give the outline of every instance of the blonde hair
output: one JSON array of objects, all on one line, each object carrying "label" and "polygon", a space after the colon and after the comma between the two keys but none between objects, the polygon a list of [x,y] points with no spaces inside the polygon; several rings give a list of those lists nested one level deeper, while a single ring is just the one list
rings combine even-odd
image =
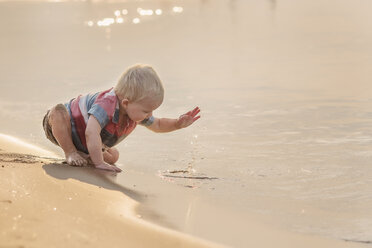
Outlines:
[{"label": "blonde hair", "polygon": [[136,64],[126,69],[119,79],[117,84],[114,89],[115,92],[119,99],[127,99],[131,102],[139,101],[146,97],[150,97],[158,99],[160,101],[162,101],[164,97],[164,89],[161,81],[154,69],[150,65]]}]

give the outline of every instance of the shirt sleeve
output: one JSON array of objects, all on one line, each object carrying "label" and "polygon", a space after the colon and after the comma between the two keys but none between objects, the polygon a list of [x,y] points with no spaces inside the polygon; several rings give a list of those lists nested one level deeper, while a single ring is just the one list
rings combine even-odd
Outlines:
[{"label": "shirt sleeve", "polygon": [[152,125],[155,119],[152,115],[151,117],[145,119],[138,124],[145,126],[149,126]]},{"label": "shirt sleeve", "polygon": [[109,121],[109,117],[107,113],[100,105],[96,104],[94,104],[90,109],[88,112],[89,115],[93,115],[97,120],[102,128],[104,128],[107,124]]}]

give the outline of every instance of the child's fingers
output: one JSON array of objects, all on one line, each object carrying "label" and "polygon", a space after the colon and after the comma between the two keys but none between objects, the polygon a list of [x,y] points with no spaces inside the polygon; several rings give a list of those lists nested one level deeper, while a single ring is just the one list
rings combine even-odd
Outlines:
[{"label": "child's fingers", "polygon": [[193,118],[197,116],[200,112],[200,110],[198,111],[192,115],[190,116]]},{"label": "child's fingers", "polygon": [[103,165],[96,165],[95,167],[99,169],[113,171],[115,170],[112,168],[113,167],[105,164],[101,164]]},{"label": "child's fingers", "polygon": [[116,172],[121,172],[122,170],[114,165],[111,165],[107,167],[106,166],[107,170],[108,170]]},{"label": "child's fingers", "polygon": [[193,110],[189,111],[183,115],[191,116],[194,117],[199,111],[200,113],[200,111],[199,107],[194,108]]},{"label": "child's fingers", "polygon": [[200,115],[198,116],[193,118],[193,122],[194,122],[200,118],[201,116]]},{"label": "child's fingers", "polygon": [[192,116],[195,117],[196,115],[200,113],[200,109],[198,109],[198,110],[194,112]]},{"label": "child's fingers", "polygon": [[191,114],[193,117],[197,115],[200,111],[199,107],[197,107],[191,111]]}]

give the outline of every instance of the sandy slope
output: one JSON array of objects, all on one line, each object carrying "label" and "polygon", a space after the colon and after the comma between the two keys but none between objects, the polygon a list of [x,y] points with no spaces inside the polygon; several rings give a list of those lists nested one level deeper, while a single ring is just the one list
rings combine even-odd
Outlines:
[{"label": "sandy slope", "polygon": [[[64,165],[55,159],[43,159],[37,156],[6,152],[1,149],[0,159],[0,247],[7,247],[207,247],[216,246],[202,240],[185,235],[147,223],[134,213],[134,208],[138,203],[121,192],[106,189],[97,185],[103,183],[104,179],[91,176],[87,172],[92,168],[76,168]],[[68,171],[68,173],[85,173],[92,180],[102,180],[93,184],[86,183],[71,179],[64,178],[65,174],[59,171]],[[1,139],[0,148],[16,146],[7,140]],[[33,148],[18,146],[19,152],[32,152]]]}]

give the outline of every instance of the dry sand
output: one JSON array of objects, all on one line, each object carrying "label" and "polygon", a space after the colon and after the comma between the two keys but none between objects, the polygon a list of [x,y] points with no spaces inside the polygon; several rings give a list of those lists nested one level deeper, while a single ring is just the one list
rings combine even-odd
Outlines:
[{"label": "dry sand", "polygon": [[[145,221],[134,210],[139,204],[128,195],[135,196],[137,193],[128,189],[121,189],[121,192],[107,189],[104,172],[101,178],[92,176],[92,168],[75,168],[62,164],[60,159],[49,157],[53,154],[45,153],[49,158],[40,156],[44,151],[39,148],[23,143],[3,135],[0,138],[0,210],[0,247],[149,247],[222,247],[222,246],[152,224]],[[246,230],[248,243],[252,247],[362,247],[365,245],[326,239],[321,237],[302,235],[288,232],[263,225],[252,218],[250,228]],[[85,183],[74,179],[69,179],[66,175],[72,171],[81,177],[86,176]],[[223,226],[223,216],[215,216],[220,219]],[[93,183],[87,183],[90,179]]]}]

